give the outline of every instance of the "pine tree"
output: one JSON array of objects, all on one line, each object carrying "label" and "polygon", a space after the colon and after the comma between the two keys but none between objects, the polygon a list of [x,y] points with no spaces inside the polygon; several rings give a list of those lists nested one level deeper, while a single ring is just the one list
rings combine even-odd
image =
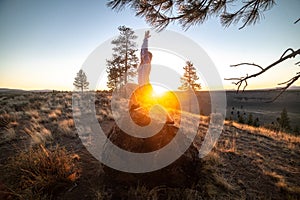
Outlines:
[{"label": "pine tree", "polygon": [[245,122],[243,115],[238,115],[238,123],[244,124]]},{"label": "pine tree", "polygon": [[107,87],[112,91],[118,88],[119,79],[120,75],[119,77],[120,72],[117,68],[113,67],[109,67],[107,68],[108,78]]},{"label": "pine tree", "polygon": [[123,80],[122,73],[122,68],[120,64],[121,57],[115,55],[113,60],[107,60],[107,64],[108,64],[106,72],[107,72],[108,76],[108,80],[107,85],[110,90],[114,90],[120,88],[121,84]]},{"label": "pine tree", "polygon": [[[196,91],[201,89],[201,85],[198,83],[195,82],[199,79],[196,73],[196,71],[195,67],[194,67],[192,62],[188,61],[186,63],[186,66],[183,67],[184,71],[184,73],[180,80],[182,84],[180,87],[177,88],[180,90],[188,90],[189,92]],[[191,107],[192,101],[191,103],[191,98],[189,98],[189,110],[191,113]]]},{"label": "pine tree", "polygon": [[280,116],[277,120],[281,129],[287,131],[291,130],[290,129],[290,120],[288,116],[286,108],[285,107],[282,111]]},{"label": "pine tree", "polygon": [[81,69],[77,74],[76,76],[73,84],[76,88],[81,90],[82,93],[84,89],[88,89],[89,82],[87,81],[87,77],[84,71]]},{"label": "pine tree", "polygon": [[253,125],[253,115],[251,113],[248,115],[248,119],[247,124],[249,125]]},{"label": "pine tree", "polygon": [[182,77],[181,76],[181,81],[182,85],[177,89],[182,90],[189,90],[196,91],[201,89],[201,85],[195,81],[199,80],[199,78],[196,73],[196,68],[194,67],[192,62],[188,61],[187,60],[185,68],[184,66],[183,69],[184,69],[184,73]]},{"label": "pine tree", "polygon": [[254,120],[253,125],[253,126],[258,127],[260,126],[259,122],[259,118],[258,117]]},{"label": "pine tree", "polygon": [[[111,85],[111,89],[115,89],[119,85],[120,87],[123,83],[125,85],[132,76],[133,78],[136,74],[135,69],[137,68],[138,58],[135,53],[137,52],[136,46],[136,42],[134,41],[137,37],[132,29],[125,26],[121,26],[117,29],[121,32],[117,39],[114,40],[110,43],[116,46],[113,49],[113,54],[111,59],[107,61],[108,70],[107,71],[109,79],[107,85]],[[118,77],[118,84],[111,84],[116,80],[115,78],[116,74]]]}]

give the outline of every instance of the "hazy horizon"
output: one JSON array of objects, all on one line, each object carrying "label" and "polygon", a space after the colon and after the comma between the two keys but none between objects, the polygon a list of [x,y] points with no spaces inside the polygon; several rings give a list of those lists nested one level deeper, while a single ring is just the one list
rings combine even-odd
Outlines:
[{"label": "hazy horizon", "polygon": [[[78,89],[76,90],[60,90],[48,88],[36,89],[30,89],[14,88],[0,87],[0,93],[2,89],[3,90],[14,90],[31,91],[49,91],[49,92],[53,91],[70,92],[79,91]],[[250,89],[248,88],[243,91],[242,90],[238,91],[238,93],[242,93],[248,91],[264,91],[266,90],[277,91],[281,88],[275,87],[273,88],[264,88],[256,89],[254,88]],[[300,86],[291,86],[291,87],[287,89],[287,91],[300,90]],[[203,92],[218,91],[222,91],[218,89],[206,90],[208,89],[202,90],[202,89],[200,90],[195,91],[198,92]],[[176,89],[178,90],[168,90],[166,91],[177,92],[184,92],[187,90],[182,90]],[[233,92],[237,92],[237,89],[224,89],[224,91]],[[90,89],[92,90],[85,90],[88,91],[98,91],[96,90],[102,91],[106,91],[109,89],[98,89],[94,90]]]}]

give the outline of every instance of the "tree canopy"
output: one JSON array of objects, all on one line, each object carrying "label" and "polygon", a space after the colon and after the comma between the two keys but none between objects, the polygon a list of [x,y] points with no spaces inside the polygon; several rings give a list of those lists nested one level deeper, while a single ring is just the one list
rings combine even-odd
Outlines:
[{"label": "tree canopy", "polygon": [[177,89],[184,90],[191,90],[196,91],[201,89],[201,85],[195,81],[199,80],[199,77],[197,76],[196,69],[193,65],[193,63],[189,61],[187,61],[186,64],[187,65],[183,67],[184,71],[184,73],[182,77],[181,76],[181,81],[182,85]]},{"label": "tree canopy", "polygon": [[120,35],[110,43],[114,45],[113,49],[112,59],[107,60],[107,64],[108,82],[107,84],[110,89],[114,89],[123,84],[125,85],[131,77],[134,77],[136,73],[134,69],[136,69],[138,62],[138,58],[135,53],[137,52],[135,39],[136,41],[137,37],[132,29],[128,27],[124,26],[119,26],[118,29],[120,31]]},{"label": "tree canopy", "polygon": [[277,120],[281,129],[285,131],[289,131],[291,127],[290,126],[290,120],[288,116],[288,114],[286,108],[284,108],[281,113],[279,118],[277,118]]},{"label": "tree canopy", "polygon": [[73,84],[76,88],[81,90],[82,93],[84,89],[88,89],[89,82],[87,81],[87,77],[85,73],[81,68],[79,72],[78,72],[76,76]]}]

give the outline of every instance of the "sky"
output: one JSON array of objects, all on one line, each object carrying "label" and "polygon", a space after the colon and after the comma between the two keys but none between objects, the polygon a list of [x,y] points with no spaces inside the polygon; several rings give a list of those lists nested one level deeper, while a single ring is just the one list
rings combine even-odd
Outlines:
[{"label": "sky", "polygon": [[[49,1],[29,0],[0,0],[0,88],[10,88],[30,90],[52,89],[59,90],[74,90],[73,84],[74,78],[92,52],[97,48],[118,35],[118,26],[125,25],[135,30],[142,29],[148,29],[155,32],[142,18],[136,17],[132,10],[126,9],[120,12],[113,11],[106,6],[106,1],[94,0],[87,1],[79,0],[53,0]],[[278,59],[287,48],[299,49],[300,45],[300,23],[293,24],[299,18],[300,0],[286,0],[284,1],[276,1],[277,5],[265,13],[263,18],[258,24],[239,30],[240,24],[235,25],[225,28],[220,25],[219,19],[211,18],[203,24],[194,26],[187,30],[183,30],[178,24],[171,24],[166,30],[174,31],[192,40],[204,50],[216,66],[225,89],[236,89],[236,85],[231,85],[231,81],[225,81],[224,78],[238,77],[257,72],[257,68],[244,66],[232,69],[229,65],[244,62],[256,63],[264,67]],[[286,81],[299,71],[299,66],[294,65],[300,58],[299,56],[295,59],[282,63],[263,75],[249,81],[248,89],[276,88],[278,83]],[[171,55],[166,56],[162,53],[154,52],[153,62],[160,64],[177,62]],[[164,74],[156,68],[152,71],[151,77],[156,77],[155,73]],[[186,60],[178,60],[177,67],[181,68]],[[105,81],[99,82],[99,88],[105,88]],[[172,87],[179,87],[179,78]],[[205,85],[205,80],[200,80],[201,84]],[[206,66],[198,66],[201,74],[201,68]],[[295,85],[300,86],[299,79]]]}]

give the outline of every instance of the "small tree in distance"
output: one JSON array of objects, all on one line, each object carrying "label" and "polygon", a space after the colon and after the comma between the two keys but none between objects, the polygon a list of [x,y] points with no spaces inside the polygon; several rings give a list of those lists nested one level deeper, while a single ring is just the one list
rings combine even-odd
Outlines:
[{"label": "small tree in distance", "polygon": [[285,131],[289,131],[291,129],[290,124],[290,120],[288,116],[286,108],[284,108],[281,113],[280,117],[278,118],[277,119],[278,122],[281,129]]},{"label": "small tree in distance", "polygon": [[[182,77],[180,78],[182,85],[179,87],[177,88],[180,90],[186,90],[190,92],[192,91],[196,91],[201,89],[201,85],[200,84],[196,82],[199,78],[196,73],[196,69],[191,61],[187,61],[185,67],[183,67],[184,71],[184,73]],[[191,98],[189,98],[189,110],[191,113],[191,107],[192,101],[191,103]]]},{"label": "small tree in distance", "polygon": [[251,126],[251,124],[252,126],[254,121],[253,120],[253,115],[251,113],[248,115],[248,119],[247,124]]},{"label": "small tree in distance", "polygon": [[184,73],[182,77],[181,76],[181,81],[182,85],[179,87],[177,88],[180,90],[189,90],[196,91],[201,89],[201,85],[195,81],[199,80],[199,78],[196,73],[196,68],[194,67],[192,62],[188,61],[187,60],[185,68],[184,66],[183,69],[184,69]]},{"label": "small tree in distance", "polygon": [[77,74],[76,76],[73,84],[76,88],[81,90],[82,93],[84,89],[88,89],[89,82],[87,81],[87,77],[84,71],[81,69]]}]

